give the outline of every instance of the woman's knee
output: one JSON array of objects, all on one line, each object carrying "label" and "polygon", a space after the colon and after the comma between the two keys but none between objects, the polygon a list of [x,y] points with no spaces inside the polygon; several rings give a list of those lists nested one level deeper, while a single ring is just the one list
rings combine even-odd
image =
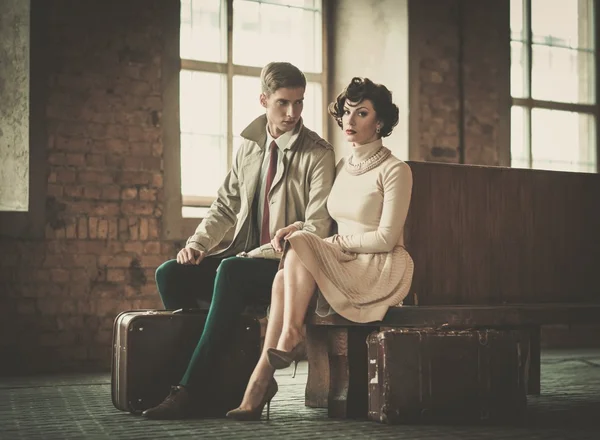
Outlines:
[{"label": "woman's knee", "polygon": [[272,294],[274,296],[279,295],[277,296],[282,296],[284,292],[284,271],[285,270],[281,269],[276,273],[273,283]]}]

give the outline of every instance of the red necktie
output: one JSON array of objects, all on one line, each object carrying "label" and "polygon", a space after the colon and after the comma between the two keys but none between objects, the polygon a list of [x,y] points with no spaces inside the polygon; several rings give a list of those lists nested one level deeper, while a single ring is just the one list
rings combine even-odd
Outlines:
[{"label": "red necktie", "polygon": [[269,229],[270,217],[269,200],[268,196],[275,174],[276,174],[278,150],[276,142],[273,140],[270,145],[270,154],[269,165],[267,173],[264,197],[263,215],[262,219],[260,244],[262,245],[270,242],[271,238]]}]

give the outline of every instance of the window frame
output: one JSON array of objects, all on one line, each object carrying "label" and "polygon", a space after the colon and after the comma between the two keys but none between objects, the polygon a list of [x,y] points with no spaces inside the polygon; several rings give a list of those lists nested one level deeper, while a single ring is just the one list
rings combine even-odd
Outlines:
[{"label": "window frame", "polygon": [[[226,23],[227,28],[226,39],[226,51],[227,55],[226,62],[220,62],[202,61],[180,58],[180,71],[191,71],[220,74],[225,75],[226,81],[227,105],[227,171],[232,167],[234,146],[233,119],[233,80],[234,76],[260,77],[262,67],[233,64],[233,57],[233,0],[225,0],[227,18]],[[322,51],[322,73],[303,71],[308,83],[319,83],[321,87],[322,98],[324,103],[328,96],[328,44],[327,10],[328,0],[321,0]],[[206,208],[210,206],[216,197],[206,196],[185,196],[181,194],[181,207]],[[328,136],[327,112],[323,112],[322,121],[322,135],[325,139]],[[253,0],[258,3],[275,4],[266,0]],[[179,156],[181,162],[181,152]]]},{"label": "window frame", "polygon": [[[525,149],[527,153],[528,169],[533,169],[532,114],[533,109],[542,109],[564,111],[590,115],[594,117],[596,128],[596,173],[600,173],[600,128],[599,124],[600,106],[600,85],[598,80],[600,64],[598,58],[598,46],[599,40],[598,19],[600,15],[598,10],[599,0],[592,0],[593,10],[593,24],[594,56],[594,64],[595,70],[594,74],[595,92],[595,104],[572,103],[534,99],[532,95],[533,43],[532,26],[532,0],[523,0],[523,34],[524,40],[514,40],[511,33],[511,42],[518,41],[525,46],[525,66],[523,74],[525,97],[515,97],[511,95],[511,108],[516,106],[522,108],[524,112],[524,140],[526,144]],[[511,167],[512,165],[512,146],[511,148]],[[558,46],[546,45],[549,47],[560,47]]]}]

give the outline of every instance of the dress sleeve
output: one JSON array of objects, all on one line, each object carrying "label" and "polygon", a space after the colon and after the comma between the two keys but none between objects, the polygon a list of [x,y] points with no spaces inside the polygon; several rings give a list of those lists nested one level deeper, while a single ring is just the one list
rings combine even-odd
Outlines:
[{"label": "dress sleeve", "polygon": [[398,243],[403,232],[412,193],[412,173],[409,166],[403,162],[398,162],[381,173],[380,182],[383,193],[383,204],[380,222],[376,230],[360,234],[342,235],[335,236],[335,241],[343,250],[360,253],[373,253],[390,252]]}]

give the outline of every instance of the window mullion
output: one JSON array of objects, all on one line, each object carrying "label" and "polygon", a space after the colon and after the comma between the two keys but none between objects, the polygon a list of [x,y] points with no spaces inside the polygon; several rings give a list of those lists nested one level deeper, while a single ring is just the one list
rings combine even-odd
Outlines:
[{"label": "window mullion", "polygon": [[[525,62],[526,66],[525,71],[525,94],[528,99],[533,99],[532,92],[532,66],[533,62],[532,57],[532,43],[533,39],[532,34],[532,9],[531,0],[524,0],[524,34],[526,42],[526,53],[527,53]],[[532,107],[528,106],[525,110],[525,117],[526,121],[524,121],[525,133],[525,139],[526,147],[525,149],[528,153],[528,164],[529,168],[533,168],[532,135]]]},{"label": "window mullion", "polygon": [[[328,50],[328,43],[329,39],[328,28],[328,23],[330,2],[324,0],[321,5],[322,43],[322,67],[321,72],[322,101],[326,108],[326,106],[329,101],[329,73]],[[328,124],[329,116],[327,111],[323,111],[322,127],[323,137],[328,140],[328,133],[329,135]]]},{"label": "window mullion", "polygon": [[227,170],[231,169],[233,160],[233,89],[233,37],[233,0],[226,0],[227,20],[227,87],[226,85],[227,93]]}]

